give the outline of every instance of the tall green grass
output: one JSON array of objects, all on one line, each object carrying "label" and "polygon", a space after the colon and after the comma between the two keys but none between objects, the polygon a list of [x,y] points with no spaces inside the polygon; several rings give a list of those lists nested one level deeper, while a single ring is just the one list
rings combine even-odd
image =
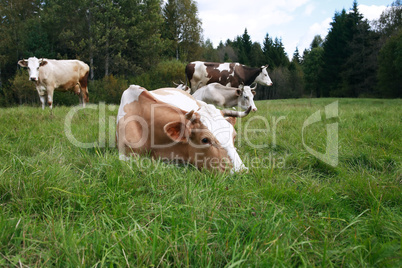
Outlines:
[{"label": "tall green grass", "polygon": [[[316,266],[327,267],[401,267],[402,203],[401,149],[402,117],[401,100],[339,99],[339,118],[325,120],[324,107],[336,99],[303,99],[295,100],[257,101],[258,111],[237,122],[238,138],[236,142],[239,154],[249,168],[249,172],[242,174],[214,174],[191,167],[177,167],[144,157],[128,162],[120,161],[114,145],[114,128],[117,106],[92,106],[88,109],[78,111],[72,118],[71,133],[76,141],[96,145],[91,148],[80,148],[71,143],[65,132],[66,117],[72,107],[56,107],[52,112],[35,107],[17,107],[0,110],[0,267],[150,267],[274,267]],[[321,110],[323,121],[306,128],[305,141],[313,149],[325,153],[326,124],[337,122],[339,126],[339,163],[335,168],[311,156],[303,146],[301,132],[305,120],[317,110]]]}]

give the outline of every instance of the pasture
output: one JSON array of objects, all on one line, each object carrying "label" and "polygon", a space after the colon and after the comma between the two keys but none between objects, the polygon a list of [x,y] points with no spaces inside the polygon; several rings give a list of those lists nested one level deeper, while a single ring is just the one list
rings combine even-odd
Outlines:
[{"label": "pasture", "polygon": [[[215,174],[189,167],[169,165],[143,157],[131,162],[121,162],[114,144],[115,119],[118,105],[89,105],[85,111],[57,105],[52,112],[35,107],[0,108],[0,266],[13,267],[293,267],[401,267],[402,227],[402,176],[401,172],[402,138],[402,101],[369,99],[292,99],[290,100],[256,101],[258,111],[238,121],[236,148],[250,172],[242,174]],[[306,150],[306,146],[318,152],[325,153],[327,136],[326,125],[338,123],[337,166],[331,166],[318,159]],[[303,123],[318,110],[323,119],[306,127],[302,136]],[[325,107],[337,101],[338,117],[326,118]]]}]

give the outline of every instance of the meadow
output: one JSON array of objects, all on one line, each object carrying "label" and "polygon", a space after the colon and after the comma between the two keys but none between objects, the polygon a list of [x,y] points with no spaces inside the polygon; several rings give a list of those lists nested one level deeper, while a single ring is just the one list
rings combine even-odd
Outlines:
[{"label": "meadow", "polygon": [[[232,174],[215,174],[189,166],[170,165],[144,157],[131,161],[120,161],[115,144],[115,117],[119,106],[101,104],[82,109],[57,105],[52,112],[35,107],[24,106],[0,109],[0,267],[316,267],[402,267],[402,176],[401,172],[402,138],[402,100],[375,99],[300,99],[257,101],[258,111],[237,122],[238,137],[236,143],[240,156],[249,168],[248,173]],[[308,151],[306,147],[322,154],[326,153],[328,125],[337,125],[337,161],[334,166],[319,159]],[[321,120],[302,129],[307,119],[318,110]],[[325,107],[336,102],[337,112],[331,119],[326,112]]]}]

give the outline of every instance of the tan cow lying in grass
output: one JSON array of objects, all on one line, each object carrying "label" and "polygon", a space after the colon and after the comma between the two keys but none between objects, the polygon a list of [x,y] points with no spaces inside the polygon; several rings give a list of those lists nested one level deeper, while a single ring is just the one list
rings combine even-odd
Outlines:
[{"label": "tan cow lying in grass", "polygon": [[235,117],[244,117],[251,111],[250,107],[246,112],[228,111],[221,111],[213,106],[197,100],[187,93],[179,89],[171,88],[165,88],[152,91],[148,91],[140,86],[133,85],[123,92],[117,118],[116,137],[120,155],[122,160],[131,155],[149,155],[155,158],[161,158],[168,161],[184,163],[189,163],[201,169],[203,168],[222,171],[229,170],[237,172],[247,169],[240,158],[234,145],[234,140],[236,133],[234,127]]}]

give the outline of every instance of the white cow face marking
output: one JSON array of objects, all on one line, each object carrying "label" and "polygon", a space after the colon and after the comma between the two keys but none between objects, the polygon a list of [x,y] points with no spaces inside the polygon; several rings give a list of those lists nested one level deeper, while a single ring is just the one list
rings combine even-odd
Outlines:
[{"label": "white cow face marking", "polygon": [[39,67],[43,66],[47,64],[47,61],[43,59],[38,59],[35,57],[31,57],[27,60],[20,60],[18,63],[20,66],[25,67],[28,69],[29,75],[29,80],[34,81],[38,81],[39,77]]},{"label": "white cow face marking", "polygon": [[242,109],[247,110],[250,106],[252,107],[252,111],[257,111],[257,108],[253,100],[255,93],[254,88],[252,89],[251,90],[250,86],[244,86],[243,91],[242,89],[242,94],[240,97],[239,101],[239,105]]},{"label": "white cow face marking", "polygon": [[216,138],[219,142],[222,147],[226,150],[229,157],[232,163],[233,167],[232,171],[236,172],[247,169],[240,158],[234,145],[234,138],[236,133],[234,127],[224,118],[219,110],[215,108],[215,106],[209,104],[201,107],[202,108],[196,112],[201,115],[201,121],[210,131]]},{"label": "white cow face marking", "polygon": [[261,72],[254,81],[262,85],[268,86],[272,86],[273,83],[272,82],[268,74],[267,69],[268,66],[262,66],[261,68]]}]

